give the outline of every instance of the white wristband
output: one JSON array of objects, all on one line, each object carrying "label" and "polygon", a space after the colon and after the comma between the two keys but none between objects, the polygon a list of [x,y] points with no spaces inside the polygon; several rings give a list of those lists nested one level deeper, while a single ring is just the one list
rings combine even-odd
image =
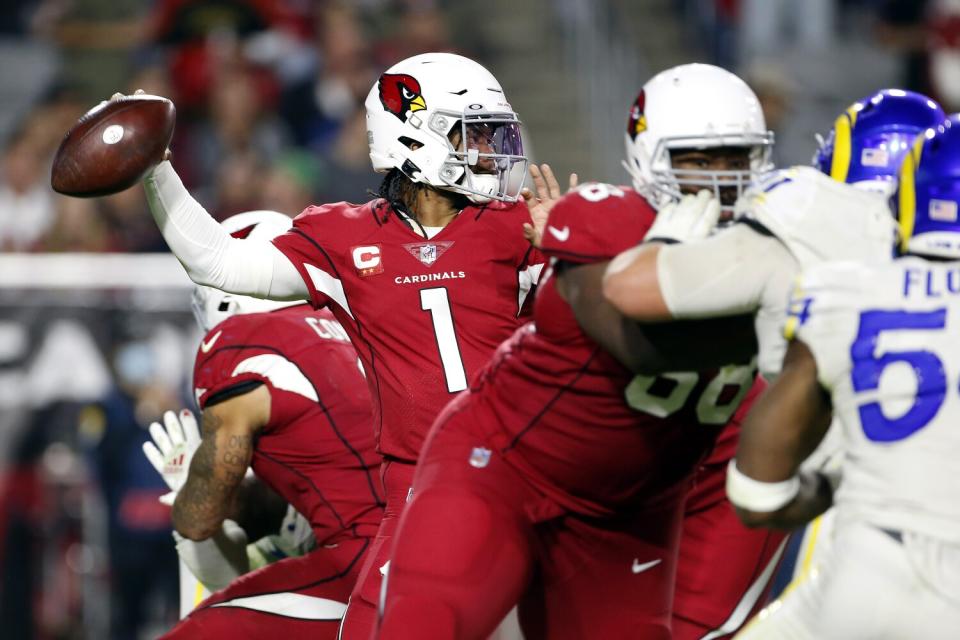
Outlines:
[{"label": "white wristband", "polygon": [[764,482],[748,477],[738,470],[735,460],[731,460],[728,466],[726,485],[728,499],[736,506],[753,512],[766,513],[777,511],[792,501],[800,491],[800,482],[799,477],[795,475],[787,480],[779,482]]}]

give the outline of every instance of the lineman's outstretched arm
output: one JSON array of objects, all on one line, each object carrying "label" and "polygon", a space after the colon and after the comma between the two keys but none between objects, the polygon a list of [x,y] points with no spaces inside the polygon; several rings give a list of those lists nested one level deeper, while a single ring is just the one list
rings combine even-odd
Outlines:
[{"label": "lineman's outstretched arm", "polygon": [[655,322],[673,319],[694,319],[756,312],[767,295],[786,298],[786,292],[773,291],[769,283],[781,280],[789,282],[798,269],[796,261],[780,242],[743,224],[738,224],[704,240],[679,244],[644,243],[619,255],[610,263],[603,280],[603,291],[606,298],[624,315],[644,322]]},{"label": "lineman's outstretched arm", "polygon": [[255,435],[269,421],[271,402],[270,393],[263,384],[253,390],[205,408],[201,417],[202,441],[192,459],[186,482],[177,494],[172,513],[174,526],[178,533],[191,540],[204,540],[218,531],[222,523],[235,509],[234,505],[241,482],[251,462]]},{"label": "lineman's outstretched arm", "polygon": [[165,240],[194,282],[232,293],[282,300],[309,299],[309,293],[303,280],[291,262],[269,241],[232,238],[188,192],[169,161],[163,161],[144,180],[145,193],[152,213]]},{"label": "lineman's outstretched arm", "polygon": [[601,290],[601,282],[608,262],[580,265],[558,262],[555,268],[558,292],[570,305],[583,331],[628,369],[641,375],[652,375],[672,371],[696,370],[750,361],[757,349],[752,316],[745,315],[701,321],[679,321],[663,324],[640,324],[624,316],[605,299]]},{"label": "lineman's outstretched arm", "polygon": [[782,372],[753,407],[742,428],[736,457],[728,469],[727,492],[741,519],[748,527],[761,526],[789,530],[808,522],[832,505],[832,488],[826,476],[818,472],[798,474],[800,465],[823,439],[832,418],[832,403],[827,393],[819,383],[816,362],[808,347],[796,339],[789,345]]}]

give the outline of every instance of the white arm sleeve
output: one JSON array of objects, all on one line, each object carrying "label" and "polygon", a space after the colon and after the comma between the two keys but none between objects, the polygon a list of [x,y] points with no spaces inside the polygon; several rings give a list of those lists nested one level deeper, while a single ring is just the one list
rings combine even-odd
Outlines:
[{"label": "white arm sleeve", "polygon": [[790,281],[799,269],[799,265],[787,249],[775,238],[760,234],[744,224],[739,224],[702,241],[663,246],[657,258],[657,274],[664,300],[675,319],[691,319],[756,312],[769,294],[768,288],[772,281]]},{"label": "white arm sleeve", "polygon": [[799,263],[781,242],[775,238],[758,233],[745,224],[739,224],[703,241],[666,246],[659,252],[657,265],[658,277],[665,302],[675,318],[689,319],[749,313],[755,314],[754,323],[759,347],[758,364],[761,374],[771,380],[780,370],[787,345],[781,331],[785,317],[790,288],[799,270]]},{"label": "white arm sleeve", "polygon": [[230,293],[282,300],[309,299],[309,292],[302,278],[292,263],[271,242],[232,238],[187,191],[169,161],[163,161],[143,181],[149,206],[161,232],[170,248],[195,283],[213,287]]}]

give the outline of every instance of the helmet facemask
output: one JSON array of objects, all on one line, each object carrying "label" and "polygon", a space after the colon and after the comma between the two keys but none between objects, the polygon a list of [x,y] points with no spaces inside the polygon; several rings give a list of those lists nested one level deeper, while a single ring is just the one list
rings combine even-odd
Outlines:
[{"label": "helmet facemask", "polygon": [[[728,220],[732,218],[735,202],[751,184],[763,173],[772,169],[771,157],[773,142],[772,131],[761,134],[682,136],[666,137],[659,140],[649,159],[650,177],[643,176],[638,167],[625,166],[634,178],[635,186],[658,208],[678,200],[684,195],[698,192],[704,189],[711,191],[721,204],[721,220]],[[748,148],[748,167],[744,169],[721,170],[674,167],[674,154],[715,149],[733,149]]]},{"label": "helmet facemask", "polygon": [[467,113],[457,113],[449,111],[437,111],[431,117],[427,127],[443,135],[448,145],[448,154],[439,171],[439,177],[445,186],[441,187],[464,195],[473,202],[480,204],[495,200],[514,202],[518,200],[525,180],[528,161],[523,152],[519,121],[514,113],[501,113],[476,110]]}]

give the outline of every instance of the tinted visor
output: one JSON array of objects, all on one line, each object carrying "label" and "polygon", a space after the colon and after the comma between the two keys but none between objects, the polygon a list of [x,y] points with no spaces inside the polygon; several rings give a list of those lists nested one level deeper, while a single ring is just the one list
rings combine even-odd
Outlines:
[{"label": "tinted visor", "polygon": [[[515,200],[518,196],[526,175],[527,160],[524,155],[519,120],[512,114],[490,113],[468,114],[464,113],[459,122],[461,142],[451,154],[451,158],[467,170],[460,186],[468,193],[475,193],[502,200]],[[497,185],[491,190],[487,183],[493,179]],[[452,141],[457,140],[451,135]]]}]

